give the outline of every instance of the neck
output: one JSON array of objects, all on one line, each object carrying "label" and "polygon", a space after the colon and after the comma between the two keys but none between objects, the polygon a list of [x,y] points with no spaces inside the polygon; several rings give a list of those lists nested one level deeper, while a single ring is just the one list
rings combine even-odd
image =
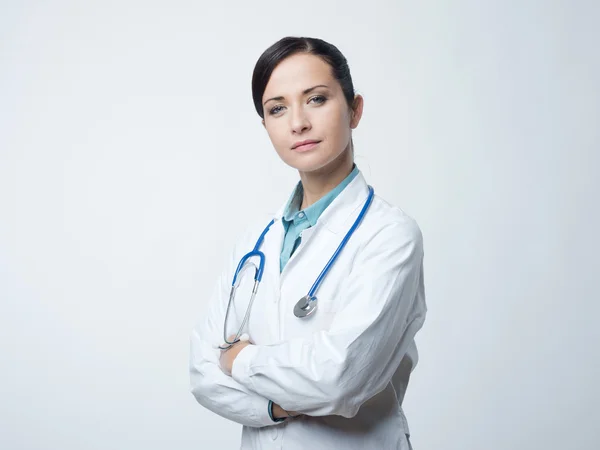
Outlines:
[{"label": "neck", "polygon": [[302,204],[300,209],[304,209],[315,203],[342,182],[351,172],[353,168],[353,153],[350,144],[347,149],[337,158],[329,164],[319,170],[310,172],[299,172],[302,184],[304,194]]}]

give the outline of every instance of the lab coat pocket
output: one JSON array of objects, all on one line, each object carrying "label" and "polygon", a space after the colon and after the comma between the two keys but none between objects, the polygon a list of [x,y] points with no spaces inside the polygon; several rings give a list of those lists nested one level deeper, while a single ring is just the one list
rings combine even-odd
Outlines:
[{"label": "lab coat pocket", "polygon": [[[335,316],[338,313],[335,311],[330,311],[323,309],[318,309],[315,312],[313,317],[308,318],[307,324],[311,327],[311,331],[325,331],[329,330],[330,326],[333,321]],[[303,318],[299,320],[304,320]]]},{"label": "lab coat pocket", "polygon": [[339,309],[335,296],[330,292],[324,288],[323,292],[318,295],[318,307],[314,314],[312,327],[314,331],[328,330],[336,315]]},{"label": "lab coat pocket", "polygon": [[[330,326],[333,321],[335,316],[338,313],[335,311],[320,311],[321,315],[321,320],[319,324],[319,329],[322,330],[329,330]],[[319,314],[319,311],[317,311],[317,314]]]},{"label": "lab coat pocket", "polygon": [[286,334],[286,338],[292,338],[298,336],[308,336],[312,333],[322,331],[328,331],[334,319],[336,312],[323,310],[319,306],[315,312],[308,317],[300,318],[296,317],[291,310],[287,315],[288,319],[285,324]]}]

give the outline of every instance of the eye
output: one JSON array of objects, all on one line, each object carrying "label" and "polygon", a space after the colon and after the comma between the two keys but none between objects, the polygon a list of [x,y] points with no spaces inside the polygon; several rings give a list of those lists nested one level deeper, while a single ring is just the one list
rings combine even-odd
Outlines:
[{"label": "eye", "polygon": [[277,108],[281,108],[281,106],[277,106],[273,108],[269,111],[270,116],[271,115],[277,114],[280,110]]},{"label": "eye", "polygon": [[[317,95],[317,96],[312,97],[309,99],[309,103],[314,100],[316,100],[315,104],[322,104],[327,100],[325,96],[321,95]],[[282,107],[284,106],[278,105],[269,110],[269,115],[274,115],[280,112]]]},{"label": "eye", "polygon": [[320,101],[316,102],[317,104],[321,104],[325,102],[327,98],[321,95],[317,95],[319,96],[312,97],[309,101],[315,100],[319,100]]}]

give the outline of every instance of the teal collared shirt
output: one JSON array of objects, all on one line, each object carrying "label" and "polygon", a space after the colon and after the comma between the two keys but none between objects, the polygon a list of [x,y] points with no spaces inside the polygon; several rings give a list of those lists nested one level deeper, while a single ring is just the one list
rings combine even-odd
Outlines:
[{"label": "teal collared shirt", "polygon": [[355,164],[352,172],[339,184],[332,190],[312,205],[299,212],[303,197],[303,189],[301,181],[298,183],[286,205],[282,220],[285,234],[280,259],[280,271],[283,271],[283,269],[300,243],[301,239],[300,234],[305,229],[315,225],[319,217],[322,213],[331,203],[356,176],[359,172],[358,168]]}]

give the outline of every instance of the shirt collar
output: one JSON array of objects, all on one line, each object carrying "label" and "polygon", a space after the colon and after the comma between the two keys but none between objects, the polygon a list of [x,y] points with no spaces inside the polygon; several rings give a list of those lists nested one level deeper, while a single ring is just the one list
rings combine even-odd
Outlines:
[{"label": "shirt collar", "polygon": [[[358,167],[355,164],[353,169],[349,175],[333,189],[315,203],[306,208],[302,211],[311,226],[315,226],[318,220],[321,215],[333,201],[359,173]],[[300,180],[296,186],[285,207],[282,219],[286,222],[292,222],[299,211],[303,197],[303,187]]]},{"label": "shirt collar", "polygon": [[[354,178],[348,183],[347,187],[334,198],[328,208],[327,207],[319,217],[318,223],[325,225],[332,233],[337,233],[345,229],[345,224],[355,213],[358,214],[368,195],[368,185],[362,173],[358,171]],[[273,217],[274,221],[283,221],[283,216],[291,200],[295,196],[296,190],[291,198],[282,205],[279,208]]]}]

